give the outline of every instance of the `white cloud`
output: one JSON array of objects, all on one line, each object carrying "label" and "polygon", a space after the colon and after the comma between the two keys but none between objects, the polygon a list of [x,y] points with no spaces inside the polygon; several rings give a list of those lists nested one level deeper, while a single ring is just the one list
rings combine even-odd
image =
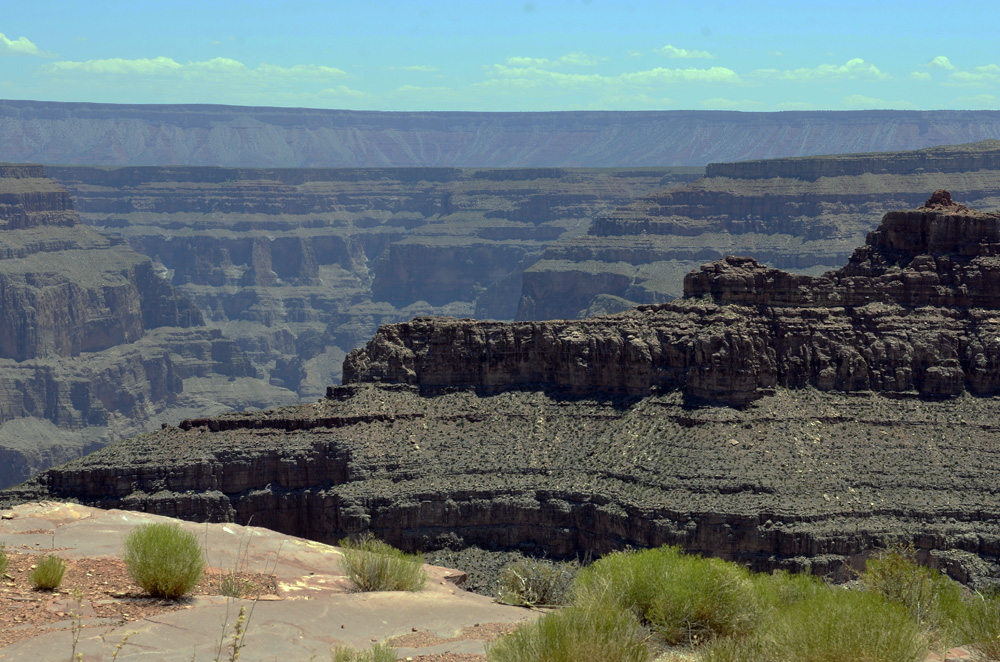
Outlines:
[{"label": "white cloud", "polygon": [[554,60],[546,58],[537,58],[513,56],[505,59],[506,64],[512,67],[541,68],[548,67],[557,67],[562,65],[581,66],[591,66],[597,64],[597,59],[582,52],[573,52]]},{"label": "white cloud", "polygon": [[957,68],[950,61],[948,57],[942,55],[938,55],[928,62],[927,66],[933,68],[940,68],[948,70],[954,70]]},{"label": "white cloud", "polygon": [[1000,82],[1000,66],[992,64],[975,67],[972,71],[956,71],[949,75],[950,81],[954,84],[975,87],[992,87]]},{"label": "white cloud", "polygon": [[13,40],[0,33],[0,55],[25,55],[47,57],[52,57],[52,54],[42,51],[32,42],[23,36]]},{"label": "white cloud", "polygon": [[670,58],[685,59],[715,59],[714,55],[706,51],[694,50],[689,50],[676,47],[668,43],[667,45],[657,50],[657,52]]},{"label": "white cloud", "polygon": [[910,77],[915,80],[927,81],[932,80],[932,76],[930,73],[921,71],[915,71],[910,73]]},{"label": "white cloud", "polygon": [[1000,108],[1000,97],[990,94],[982,94],[980,95],[959,97],[955,99],[955,103],[960,107],[969,108]]},{"label": "white cloud", "polygon": [[830,79],[850,79],[863,78],[884,79],[888,77],[874,65],[865,63],[862,58],[854,58],[841,65],[822,64],[812,68],[800,68],[792,70],[766,69],[755,70],[751,75],[755,77],[801,82],[818,81]]},{"label": "white cloud", "polygon": [[740,83],[739,76],[732,70],[725,67],[713,67],[705,69],[690,68],[682,69],[655,68],[651,70],[624,74],[619,77],[624,81],[645,84],[655,84],[687,82],[728,83]]},{"label": "white cloud", "polygon": [[497,64],[488,69],[495,77],[477,85],[484,86],[498,86],[516,88],[528,88],[548,86],[605,88],[636,87],[648,87],[689,83],[712,83],[735,84],[742,82],[734,71],[724,67],[672,69],[662,68],[624,73],[614,76],[595,74],[573,74],[554,71],[537,67],[514,67]]},{"label": "white cloud", "polygon": [[346,76],[345,72],[339,68],[317,65],[295,65],[288,67],[263,63],[253,70],[240,61],[228,58],[216,58],[205,61],[181,64],[171,58],[161,56],[154,58],[128,59],[115,58],[111,59],[80,61],[58,61],[47,66],[49,73],[64,73],[120,76],[125,75],[154,76],[169,76],[176,75],[186,78],[193,78],[227,76],[237,82],[241,79],[280,82],[284,80],[324,80]]},{"label": "white cloud", "polygon": [[334,87],[320,89],[319,94],[323,96],[352,99],[367,99],[372,97],[373,95],[367,92],[353,89],[343,85],[339,85]]}]

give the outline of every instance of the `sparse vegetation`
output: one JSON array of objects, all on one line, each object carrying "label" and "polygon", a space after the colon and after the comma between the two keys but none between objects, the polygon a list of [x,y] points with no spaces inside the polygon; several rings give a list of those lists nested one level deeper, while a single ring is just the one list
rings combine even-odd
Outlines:
[{"label": "sparse vegetation", "polygon": [[345,539],[340,541],[339,545],[343,551],[342,567],[355,589],[362,592],[375,591],[419,591],[426,581],[422,555],[410,555],[394,548],[386,543],[367,534],[355,540]]},{"label": "sparse vegetation", "polygon": [[574,562],[555,562],[547,560],[527,558],[505,566],[501,571],[497,584],[496,597],[497,601],[506,604],[535,607],[565,605],[569,600],[569,592],[580,565]]},{"label": "sparse vegetation", "polygon": [[760,615],[761,604],[749,571],[737,565],[720,560],[684,554],[678,547],[666,546],[639,552],[623,552],[610,554],[583,570],[578,576],[574,597],[574,603],[582,606],[605,605],[632,613],[671,644],[699,644],[720,636],[739,636],[753,629]]},{"label": "sparse vegetation", "polygon": [[4,576],[9,566],[9,559],[6,553],[4,544],[0,542],[0,579]]},{"label": "sparse vegetation", "polygon": [[331,650],[331,662],[395,662],[397,658],[395,649],[386,644],[375,643],[370,650],[364,651],[360,651],[347,647],[339,646]]},{"label": "sparse vegetation", "polygon": [[50,591],[59,587],[65,574],[66,566],[64,561],[60,558],[51,554],[47,553],[42,555],[30,575],[31,583],[36,590],[43,590]]},{"label": "sparse vegetation", "polygon": [[151,595],[167,599],[177,599],[191,592],[204,574],[205,563],[203,550],[194,534],[183,530],[176,523],[150,523],[140,525],[125,537],[122,557],[134,582]]},{"label": "sparse vegetation", "polygon": [[651,658],[650,652],[644,641],[645,632],[633,614],[610,605],[593,605],[586,607],[570,607],[550,613],[531,624],[523,626],[511,634],[498,639],[487,651],[487,662],[578,662],[582,660],[609,662],[645,662]]}]

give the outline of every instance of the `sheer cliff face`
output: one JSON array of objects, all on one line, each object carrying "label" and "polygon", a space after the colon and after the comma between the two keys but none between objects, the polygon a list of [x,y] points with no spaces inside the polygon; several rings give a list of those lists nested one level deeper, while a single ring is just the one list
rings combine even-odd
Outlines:
[{"label": "sheer cliff face", "polygon": [[[53,463],[69,459],[153,422],[159,415],[173,421],[185,414],[169,410],[198,402],[218,410],[227,404],[238,405],[241,398],[226,396],[221,383],[182,405],[186,379],[240,379],[256,382],[256,372],[232,341],[204,327],[202,316],[192,303],[154,273],[153,265],[119,239],[109,238],[81,224],[66,191],[47,178],[41,166],[0,166],[0,459],[0,486],[21,480]],[[284,397],[276,388],[273,397]]]},{"label": "sheer cliff face", "polygon": [[992,209],[1000,205],[1000,142],[995,141],[890,154],[864,154],[710,164],[705,178],[684,187],[654,192],[595,220],[587,234],[554,242],[538,262],[525,271],[523,293],[516,320],[586,317],[596,296],[611,295],[635,304],[664,302],[681,295],[684,274],[703,263],[731,254],[751,256],[770,266],[815,275],[843,264],[874,227],[876,218],[890,210],[920,205],[929,190],[940,187],[950,189],[970,206]]},{"label": "sheer cliff face", "polygon": [[760,265],[751,258],[728,257],[685,277],[685,299],[613,316],[576,321],[503,324],[428,317],[382,328],[365,348],[351,353],[344,364],[345,383],[370,381],[409,384],[426,390],[468,386],[489,394],[515,387],[552,388],[580,394],[598,392],[636,396],[658,389],[680,389],[693,397],[735,404],[749,403],[779,386],[793,388],[812,386],[821,390],[914,392],[947,397],[967,391],[980,395],[1000,393],[1000,317],[1000,215],[975,212],[937,196],[919,210],[889,213],[845,267],[820,277],[794,275]]}]

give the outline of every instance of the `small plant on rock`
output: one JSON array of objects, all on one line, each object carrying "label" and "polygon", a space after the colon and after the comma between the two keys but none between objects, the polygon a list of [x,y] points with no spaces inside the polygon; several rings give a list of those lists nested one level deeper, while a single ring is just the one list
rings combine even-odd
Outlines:
[{"label": "small plant on rock", "polygon": [[30,576],[33,587],[37,590],[54,590],[61,584],[66,568],[64,561],[58,557],[51,554],[44,554],[39,560]]},{"label": "small plant on rock", "polygon": [[534,559],[524,559],[507,565],[502,569],[497,582],[496,595],[497,601],[506,604],[536,607],[565,605],[569,599],[568,594],[579,568],[578,563],[556,562]]},{"label": "small plant on rock", "polygon": [[360,651],[347,647],[339,646],[331,650],[331,662],[395,662],[397,659],[396,650],[386,644],[373,644],[371,649],[367,651]]},{"label": "small plant on rock", "polygon": [[376,539],[370,533],[356,540],[344,539],[339,544],[343,551],[342,566],[348,578],[354,585],[356,590],[363,592],[374,591],[419,591],[426,581],[422,555],[410,555],[396,549],[384,542]]},{"label": "small plant on rock", "polygon": [[127,535],[124,542],[123,560],[133,581],[152,596],[168,599],[177,599],[191,592],[202,578],[205,566],[204,553],[195,535],[182,530],[178,524],[160,523],[142,524]]}]

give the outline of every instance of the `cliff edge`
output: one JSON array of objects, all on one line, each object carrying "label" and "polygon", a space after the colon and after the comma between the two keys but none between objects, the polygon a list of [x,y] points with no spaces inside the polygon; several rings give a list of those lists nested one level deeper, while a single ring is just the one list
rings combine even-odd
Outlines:
[{"label": "cliff edge", "polygon": [[634,396],[648,394],[651,389],[682,389],[688,396],[731,404],[745,404],[780,387],[846,391],[915,392],[928,396],[983,395],[1000,393],[1000,230],[1000,215],[974,211],[952,201],[947,191],[938,191],[919,209],[888,213],[844,267],[819,277],[797,275],[762,266],[751,258],[727,257],[685,277],[684,298],[615,315],[575,321],[495,323],[439,318],[419,318],[407,323],[383,326],[366,346],[349,354],[344,365],[344,383],[371,382],[410,384],[425,390],[471,387],[488,394],[511,388],[550,388],[577,394],[597,392]]}]

